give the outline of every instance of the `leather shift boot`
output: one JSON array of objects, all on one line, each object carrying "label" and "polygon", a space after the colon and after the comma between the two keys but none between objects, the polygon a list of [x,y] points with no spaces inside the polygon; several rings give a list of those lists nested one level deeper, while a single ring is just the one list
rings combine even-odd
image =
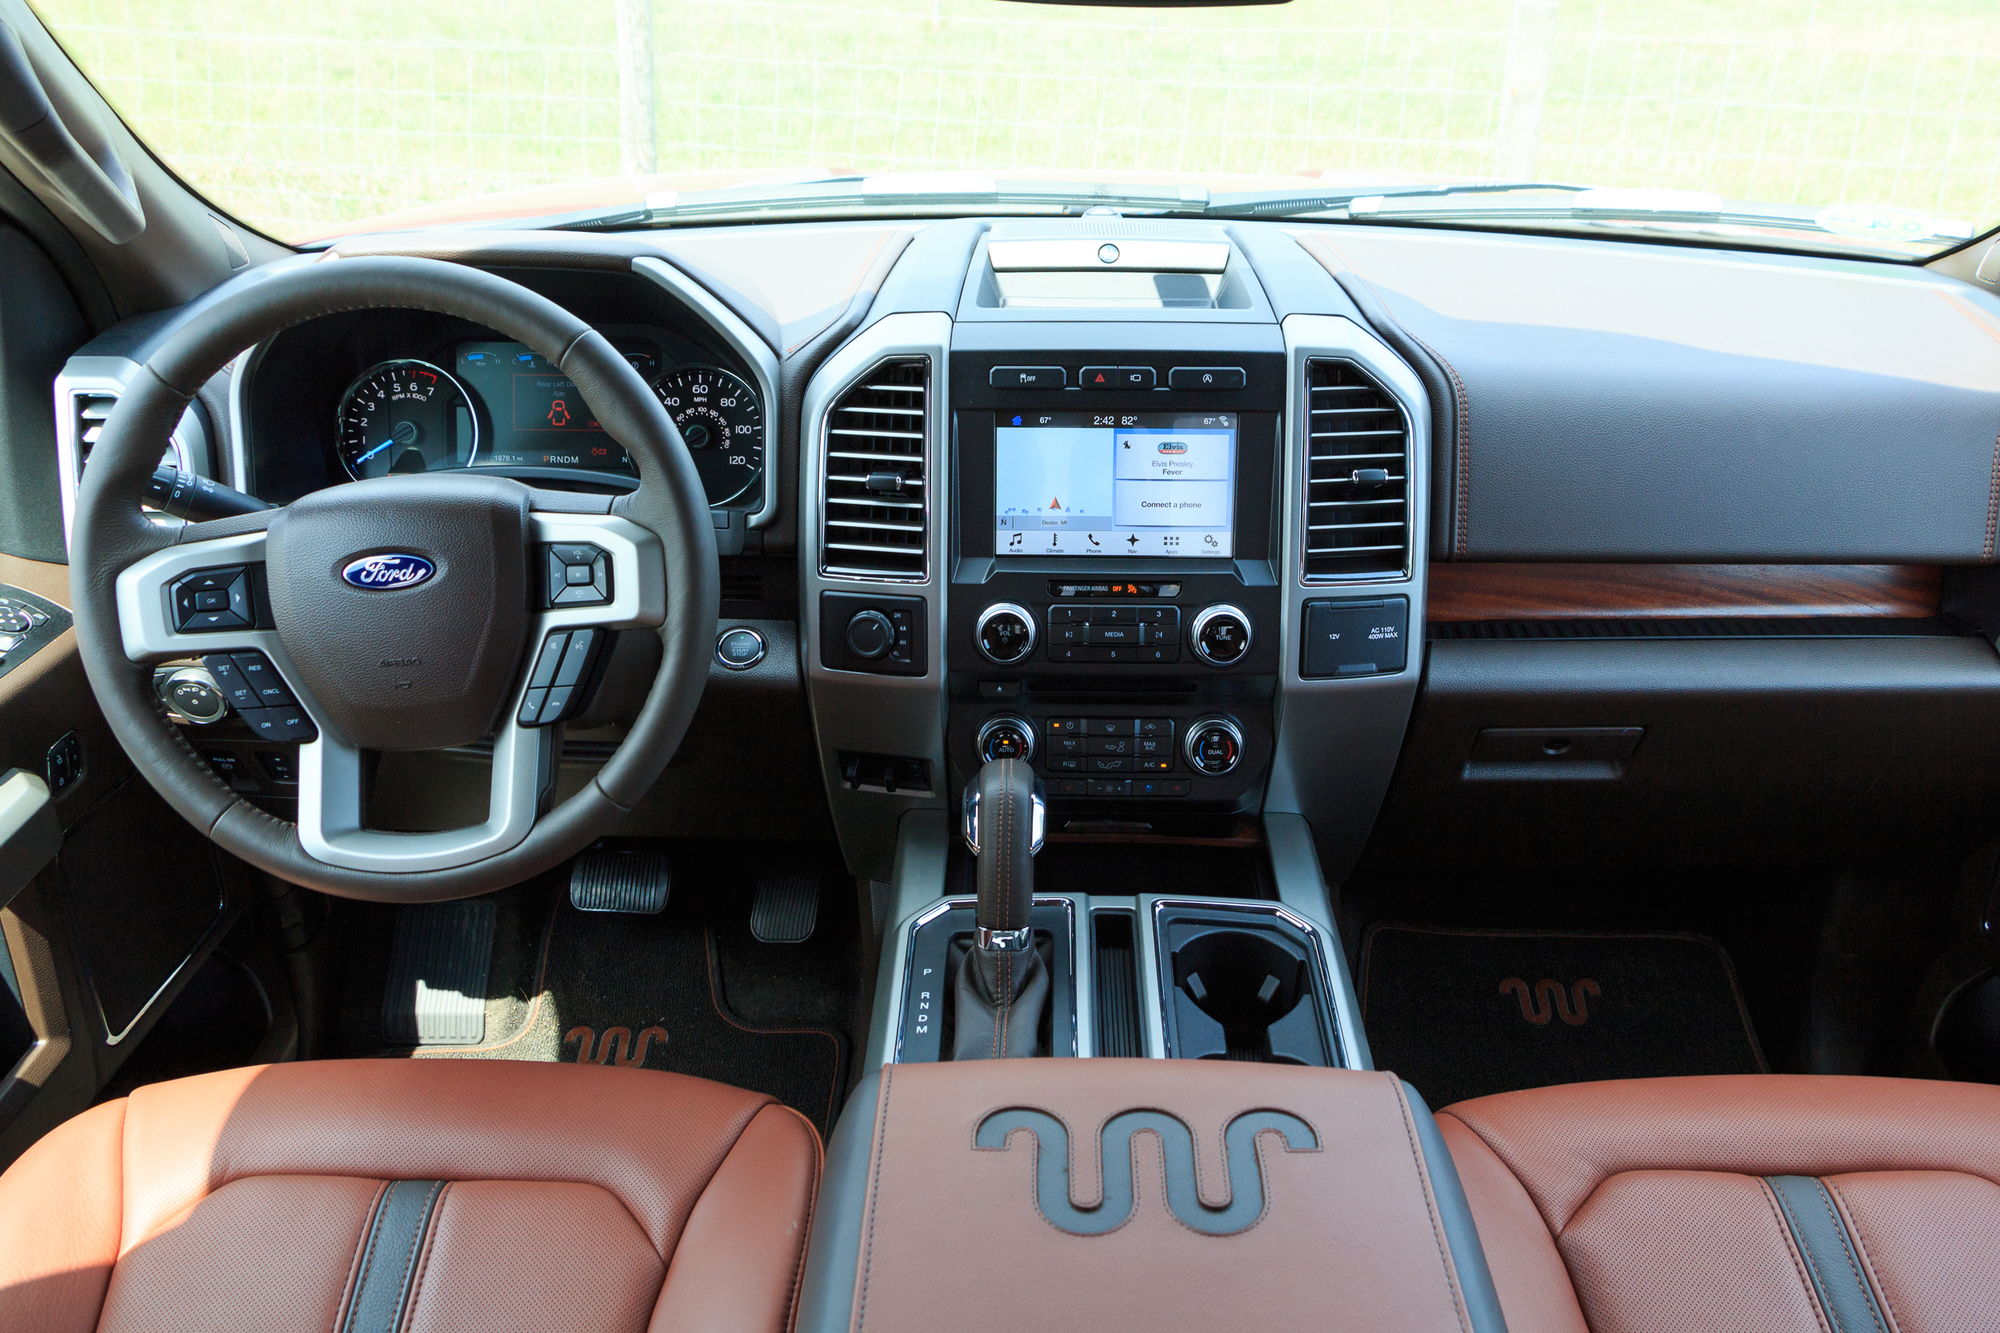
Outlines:
[{"label": "leather shift boot", "polygon": [[956,981],[954,997],[953,1060],[1041,1056],[1048,1053],[1041,1048],[1040,1032],[1050,993],[1049,974],[1039,951],[985,951],[974,947],[967,952]]}]

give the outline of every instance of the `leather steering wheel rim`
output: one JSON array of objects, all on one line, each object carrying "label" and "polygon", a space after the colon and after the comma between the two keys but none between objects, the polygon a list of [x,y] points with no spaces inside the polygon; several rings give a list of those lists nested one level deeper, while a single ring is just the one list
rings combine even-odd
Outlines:
[{"label": "leather steering wheel rim", "polygon": [[[506,279],[458,264],[419,258],[363,257],[328,260],[242,279],[178,329],[133,378],[93,450],[77,499],[71,549],[73,614],[85,669],[112,730],[138,769],[172,806],[218,846],[268,873],[312,889],[356,899],[403,903],[450,900],[503,888],[558,865],[609,831],[649,790],[679,746],[706,682],[718,611],[719,579],[711,518],[702,484],[680,435],[656,397],[604,336],[557,304]],[[142,513],[138,497],[193,395],[242,351],[316,317],[371,309],[413,309],[464,319],[522,342],[568,378],[612,439],[626,446],[639,477],[638,489],[615,497],[521,489],[534,516],[561,523],[631,523],[653,537],[637,549],[660,562],[659,670],[623,742],[585,786],[543,813],[538,805],[520,840],[460,864],[409,870],[365,868],[321,860],[302,845],[299,824],[274,818],[227,788],[168,719],[151,686],[154,660],[132,654],[131,583],[133,569],[149,558],[266,530],[278,511],[201,523],[162,524]]]}]

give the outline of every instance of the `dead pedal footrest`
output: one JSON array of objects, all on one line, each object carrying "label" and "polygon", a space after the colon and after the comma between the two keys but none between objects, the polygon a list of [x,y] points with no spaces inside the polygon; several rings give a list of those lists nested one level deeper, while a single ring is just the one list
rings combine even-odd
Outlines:
[{"label": "dead pedal footrest", "polygon": [[484,1040],[488,975],[494,943],[497,907],[489,898],[408,906],[400,911],[395,927],[383,1000],[383,1030],[386,1043],[393,1047],[476,1045]]}]

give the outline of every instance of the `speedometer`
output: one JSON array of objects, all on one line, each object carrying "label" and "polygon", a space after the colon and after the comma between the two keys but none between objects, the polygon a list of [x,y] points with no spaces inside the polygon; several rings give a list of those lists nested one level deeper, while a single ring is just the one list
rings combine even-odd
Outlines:
[{"label": "speedometer", "polygon": [[761,404],[752,388],[738,376],[713,366],[686,367],[660,380],[654,388],[690,450],[711,506],[722,506],[749,495],[761,479],[764,463],[764,427]]},{"label": "speedometer", "polygon": [[348,387],[339,407],[337,447],[341,463],[354,479],[470,467],[478,447],[478,421],[465,388],[446,371],[426,361],[405,359],[383,362],[369,368]]}]

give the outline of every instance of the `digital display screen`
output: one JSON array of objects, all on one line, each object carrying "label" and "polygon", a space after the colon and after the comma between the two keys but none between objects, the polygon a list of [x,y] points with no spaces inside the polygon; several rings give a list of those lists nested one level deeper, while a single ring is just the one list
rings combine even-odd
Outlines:
[{"label": "digital display screen", "polygon": [[[465,386],[485,407],[485,429],[471,466],[517,466],[629,471],[631,463],[625,450],[609,438],[571,381],[546,360],[517,342],[462,343],[455,351],[456,370]],[[658,359],[649,352],[627,350],[625,355],[649,382],[659,371]]]},{"label": "digital display screen", "polygon": [[999,415],[995,435],[995,552],[997,556],[1140,556],[1152,558],[1233,557],[1237,422],[1236,414],[1044,412]]}]

